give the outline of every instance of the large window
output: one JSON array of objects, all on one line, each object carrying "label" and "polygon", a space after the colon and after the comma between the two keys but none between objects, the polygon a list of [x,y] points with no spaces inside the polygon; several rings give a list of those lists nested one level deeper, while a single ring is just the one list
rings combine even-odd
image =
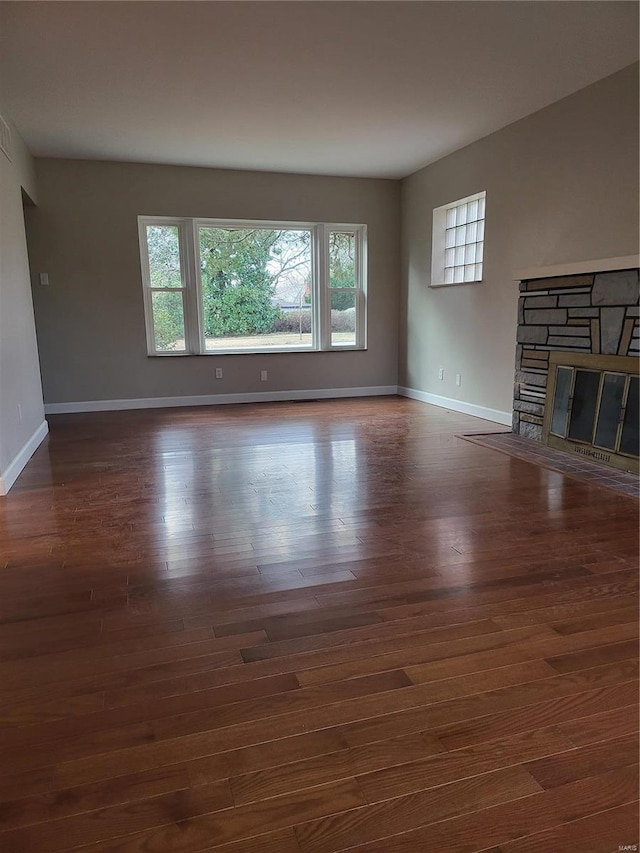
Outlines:
[{"label": "large window", "polygon": [[483,275],[485,216],[486,192],[481,192],[476,194],[442,206],[433,210],[432,253],[432,286],[480,282]]},{"label": "large window", "polygon": [[139,227],[148,353],[152,355],[213,354],[223,352],[283,351],[307,351],[364,348],[366,344],[365,225],[253,222],[139,217]]}]

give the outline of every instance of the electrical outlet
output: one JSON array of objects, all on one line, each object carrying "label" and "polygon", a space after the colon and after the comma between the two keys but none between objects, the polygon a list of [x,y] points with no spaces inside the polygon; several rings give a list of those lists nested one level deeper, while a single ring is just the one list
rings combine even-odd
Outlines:
[{"label": "electrical outlet", "polygon": [[49,284],[49,277],[48,273],[40,273],[39,276],[40,285],[43,286],[48,286]]},{"label": "electrical outlet", "polygon": [[457,373],[455,377],[455,380],[456,386],[461,386],[461,374]]},{"label": "electrical outlet", "polygon": [[443,379],[444,381],[444,368],[442,367],[440,367],[438,371],[438,379],[442,381]]},{"label": "electrical outlet", "polygon": [[261,370],[260,377],[261,381],[267,381],[268,377],[268,373],[267,370]]},{"label": "electrical outlet", "polygon": [[221,367],[216,367],[215,370],[215,378],[218,379],[222,379],[223,377],[223,371]]}]

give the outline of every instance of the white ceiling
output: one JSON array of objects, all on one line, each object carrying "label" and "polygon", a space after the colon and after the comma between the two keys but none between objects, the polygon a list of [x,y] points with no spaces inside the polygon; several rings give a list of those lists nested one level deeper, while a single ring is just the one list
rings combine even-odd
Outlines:
[{"label": "white ceiling", "polygon": [[400,177],[638,60],[638,4],[634,2],[584,2],[580,0],[541,2],[336,2],[0,2],[0,99],[36,156],[151,162],[352,176]]}]

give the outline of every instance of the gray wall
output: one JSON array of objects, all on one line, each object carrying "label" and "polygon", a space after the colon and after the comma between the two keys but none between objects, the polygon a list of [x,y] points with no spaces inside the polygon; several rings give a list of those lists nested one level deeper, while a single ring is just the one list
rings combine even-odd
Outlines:
[{"label": "gray wall", "polygon": [[[28,217],[30,255],[45,401],[51,403],[156,397],[395,385],[397,376],[399,280],[399,183],[394,181],[336,178],[133,164],[37,159],[38,205]],[[368,225],[369,270],[368,281],[368,350],[359,352],[168,357],[147,357],[137,227],[137,215],[155,215],[364,223]],[[38,272],[49,273],[49,288],[36,284]],[[223,366],[224,379],[214,380],[214,366]],[[269,383],[259,382],[260,369],[269,369]]]},{"label": "gray wall", "polygon": [[[506,412],[511,412],[517,314],[518,286],[512,280],[516,268],[637,254],[638,248],[638,68],[636,64],[487,137],[431,165],[406,179],[402,185],[402,233],[401,312],[399,385]],[[432,209],[481,190],[487,191],[487,207],[484,279],[482,283],[430,289]],[[445,368],[445,381],[438,381],[438,367]],[[462,374],[462,386],[455,387],[455,373]]]},{"label": "gray wall", "polygon": [[34,172],[31,157],[16,130],[12,125],[13,157],[12,163],[0,152],[0,495],[10,486],[21,466],[18,456],[44,422],[42,394],[30,283],[22,197],[22,187],[35,200]]}]

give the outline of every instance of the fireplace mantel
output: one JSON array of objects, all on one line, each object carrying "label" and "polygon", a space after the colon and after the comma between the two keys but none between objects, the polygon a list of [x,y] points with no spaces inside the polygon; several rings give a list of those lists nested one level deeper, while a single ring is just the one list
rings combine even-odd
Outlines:
[{"label": "fireplace mantel", "polygon": [[632,255],[618,257],[552,265],[528,267],[516,270],[513,275],[513,280],[518,282],[527,280],[567,276],[587,273],[610,272],[631,269],[640,267],[640,255]]}]

